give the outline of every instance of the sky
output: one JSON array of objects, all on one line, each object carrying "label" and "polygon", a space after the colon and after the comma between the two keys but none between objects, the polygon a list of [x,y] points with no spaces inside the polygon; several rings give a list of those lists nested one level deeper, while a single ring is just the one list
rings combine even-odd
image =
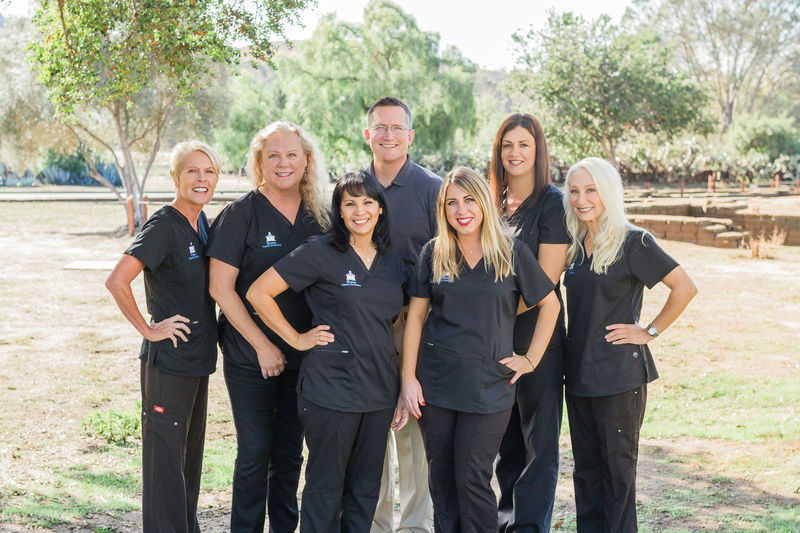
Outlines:
[{"label": "sky", "polygon": [[[548,9],[576,12],[591,20],[602,14],[607,14],[618,23],[627,6],[631,5],[631,0],[619,0],[612,2],[603,2],[596,0],[481,0],[396,0],[404,11],[413,15],[422,30],[439,32],[441,46],[454,45],[467,57],[486,68],[503,68],[510,70],[514,65],[512,35],[517,29],[542,28]],[[352,22],[359,22],[368,0],[318,0],[316,8],[306,11],[301,18],[306,28],[288,27],[287,36],[291,39],[303,39],[309,37],[321,15],[335,11],[337,19]],[[28,0],[11,0],[0,8],[2,15],[23,14],[31,11],[32,2]]]}]

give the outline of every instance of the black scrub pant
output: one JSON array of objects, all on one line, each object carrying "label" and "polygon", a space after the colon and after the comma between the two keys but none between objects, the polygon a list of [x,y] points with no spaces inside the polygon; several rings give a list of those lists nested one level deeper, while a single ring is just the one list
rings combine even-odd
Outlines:
[{"label": "black scrub pant", "polygon": [[208,376],[196,377],[176,376],[159,371],[157,367],[142,360],[140,370],[142,401],[142,462],[143,484],[142,493],[143,533],[200,533],[196,514],[202,468],[208,393]]},{"label": "black scrub pant", "polygon": [[500,498],[498,504],[498,533],[547,533],[550,528],[558,477],[559,455],[559,441],[563,408],[563,347],[559,345],[547,349],[535,372],[523,375],[517,382],[516,397],[507,428],[499,449],[499,457],[495,467],[500,491]]},{"label": "black scrub pant", "polygon": [[635,502],[635,487],[639,434],[645,410],[647,388],[643,386],[617,395],[597,397],[583,397],[566,394],[566,400],[574,460],[573,478],[577,513],[577,529],[579,533],[617,533],[638,531]]},{"label": "black scrub pant", "polygon": [[422,416],[419,420],[424,442],[429,469],[429,486],[434,508],[434,514],[438,531],[445,533],[486,533],[497,530],[497,502],[491,484],[493,463],[509,419],[511,408],[497,413],[487,414],[466,413],[430,405],[421,408]]},{"label": "black scrub pant", "polygon": [[269,514],[269,532],[274,533],[288,533],[296,531],[298,520],[297,490],[303,458],[302,454],[303,434],[297,411],[296,384],[299,371],[286,368],[279,376],[264,379],[259,370],[231,365],[226,361],[223,366],[237,434],[237,450],[232,487],[231,532],[240,533],[263,532],[266,509]]},{"label": "black scrub pant", "polygon": [[379,494],[388,432],[395,408],[389,408],[371,412],[357,413],[342,412],[325,408],[298,395],[298,403],[301,414],[309,456],[305,471],[305,483],[302,498],[300,533],[369,533]]}]

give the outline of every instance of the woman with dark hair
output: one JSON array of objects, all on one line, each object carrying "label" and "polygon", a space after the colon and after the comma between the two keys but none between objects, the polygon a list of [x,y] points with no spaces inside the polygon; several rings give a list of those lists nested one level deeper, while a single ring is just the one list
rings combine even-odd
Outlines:
[{"label": "woman with dark hair", "polygon": [[[217,322],[214,312],[214,303],[208,292],[208,263],[205,256],[209,227],[202,207],[212,199],[220,168],[220,157],[213,148],[197,139],[176,144],[171,157],[169,173],[174,182],[176,193],[174,200],[153,214],[119,261],[105,283],[123,314],[143,337],[139,358],[142,406],[142,530],[146,533],[164,532],[191,533],[200,531],[196,515],[202,468],[208,394],[208,376],[215,371],[217,356]],[[131,283],[143,271],[146,303],[152,321],[145,320],[132,293]]]},{"label": "woman with dark hair", "polygon": [[[302,463],[303,433],[297,410],[296,386],[303,353],[288,345],[262,322],[244,297],[254,279],[311,236],[321,234],[329,225],[328,203],[325,188],[328,178],[323,159],[315,143],[299,125],[279,120],[263,128],[252,139],[247,159],[247,170],[256,187],[226,207],[213,223],[207,254],[210,258],[210,293],[220,306],[220,345],[223,356],[223,366],[237,437],[237,451],[233,479],[230,529],[232,533],[263,532],[266,512],[271,533],[294,533],[299,520],[297,492]],[[281,310],[296,329],[308,329],[311,324],[311,313],[301,292],[287,290],[277,299]]]},{"label": "woman with dark hair", "polygon": [[[499,450],[496,472],[501,493],[498,508],[499,533],[514,531],[524,532],[549,531],[558,475],[559,453],[558,447],[563,407],[563,358],[565,331],[563,305],[558,284],[565,265],[570,238],[566,228],[562,194],[550,181],[549,156],[543,128],[533,115],[517,113],[506,118],[499,128],[493,145],[489,176],[497,207],[502,215],[515,230],[515,236],[530,247],[542,269],[556,285],[555,291],[561,307],[556,327],[546,351],[534,371],[520,378],[508,426]],[[514,329],[514,353],[525,353],[530,344],[539,310],[534,308],[517,317]]]},{"label": "woman with dark hair", "polygon": [[[514,403],[516,380],[535,369],[546,348],[559,312],[559,303],[552,291],[553,286],[526,245],[515,239],[496,212],[487,180],[471,169],[460,166],[446,175],[437,202],[438,235],[426,244],[417,263],[417,274],[410,287],[410,300],[403,345],[402,394],[398,404],[398,428],[404,424],[410,412],[420,422],[429,468],[429,483],[438,529],[445,533],[485,533],[496,529],[497,505],[491,485],[492,466]],[[537,306],[540,310],[529,349],[517,353],[511,348],[516,313]]]},{"label": "woman with dark hair", "polygon": [[[303,491],[300,529],[302,533],[344,531],[369,532],[379,493],[386,442],[398,391],[398,374],[393,325],[402,307],[406,282],[402,259],[389,250],[388,215],[385,199],[379,185],[363,172],[350,172],[338,181],[332,197],[331,233],[311,238],[268,270],[251,285],[247,297],[263,321],[287,343],[298,350],[311,350],[303,361],[298,384],[298,402],[309,454]],[[316,326],[301,334],[287,321],[274,299],[289,288],[304,292]]]}]

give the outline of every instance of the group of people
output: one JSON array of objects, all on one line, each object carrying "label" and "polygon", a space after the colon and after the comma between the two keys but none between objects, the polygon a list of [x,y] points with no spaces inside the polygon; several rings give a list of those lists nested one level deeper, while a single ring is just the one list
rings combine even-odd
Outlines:
[{"label": "group of people", "polygon": [[[599,158],[586,158],[569,169],[562,192],[551,183],[547,146],[541,124],[529,114],[512,114],[500,126],[493,145],[488,179],[470,168],[456,167],[442,179],[414,163],[407,154],[414,137],[411,111],[401,100],[384,96],[369,109],[364,137],[374,156],[368,168],[341,176],[328,202],[325,185],[329,178],[318,146],[300,126],[280,120],[257,132],[248,150],[247,171],[257,187],[227,206],[210,226],[201,208],[213,198],[221,161],[212,147],[195,140],[177,144],[169,166],[176,190],[175,200],[152,215],[105,282],[124,315],[144,337],[141,350],[143,531],[196,532],[209,376],[215,370],[218,341],[237,435],[230,528],[236,532],[263,531],[267,514],[270,532],[339,532],[469,533],[548,531],[551,521],[558,470],[558,443],[565,394],[572,443],[578,531],[636,531],[635,486],[638,440],[649,383],[658,376],[647,344],[671,325],[697,291],[687,274],[648,234],[625,220],[622,180],[613,165]],[[639,325],[643,290],[660,282],[670,289],[666,303],[645,327]],[[143,270],[149,323],[138,309],[130,284]],[[393,525],[394,455],[398,462],[401,524]],[[308,451],[301,505],[296,501],[305,441]],[[490,484],[494,472],[500,485],[499,503]],[[563,274],[568,328],[559,286]]]}]

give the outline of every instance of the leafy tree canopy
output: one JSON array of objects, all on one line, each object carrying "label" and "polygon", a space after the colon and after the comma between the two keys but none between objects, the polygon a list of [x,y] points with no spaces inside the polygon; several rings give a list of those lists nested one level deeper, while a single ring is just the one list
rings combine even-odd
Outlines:
[{"label": "leafy tree canopy", "polygon": [[[296,51],[277,56],[276,83],[262,90],[266,95],[257,101],[272,109],[262,117],[264,123],[282,118],[302,124],[318,141],[335,168],[354,167],[369,160],[369,151],[363,136],[366,112],[371,104],[382,96],[391,95],[406,101],[413,113],[416,136],[411,149],[415,154],[449,151],[461,134],[470,134],[475,123],[475,101],[473,89],[476,66],[454,48],[440,49],[438,33],[422,31],[412,16],[406,13],[395,3],[385,0],[373,0],[365,7],[363,24],[337,21],[332,14],[321,20],[310,39],[297,45]],[[228,158],[241,162],[246,144]],[[225,131],[221,135],[227,139],[236,137],[232,131]],[[249,121],[243,120],[251,137],[254,132]],[[252,93],[252,87],[241,87]]]},{"label": "leafy tree canopy", "polygon": [[[273,38],[282,36],[285,23],[297,20],[298,12],[313,0],[272,0],[265,2],[242,0],[48,0],[43,0],[33,20],[40,34],[30,43],[29,49],[53,105],[77,135],[90,139],[104,146],[112,156],[121,176],[127,194],[134,198],[136,226],[142,223],[141,199],[143,187],[166,127],[174,118],[177,107],[197,91],[210,85],[219,73],[216,65],[237,63],[241,55],[240,46],[246,50],[245,54],[257,60],[269,60],[274,52]],[[143,173],[138,173],[133,150],[149,153]],[[110,125],[111,133],[102,124]]]},{"label": "leafy tree canopy", "polygon": [[513,36],[518,46],[518,68],[514,73],[512,84],[542,104],[552,116],[555,126],[550,129],[556,142],[575,150],[575,140],[585,136],[590,142],[599,144],[608,160],[616,161],[616,147],[620,140],[635,133],[658,133],[669,137],[690,126],[703,128],[702,111],[707,101],[706,95],[670,65],[668,52],[661,46],[658,38],[649,32],[629,33],[612,24],[608,15],[589,22],[569,12],[561,14],[550,11],[545,29],[538,31],[519,32]]}]

